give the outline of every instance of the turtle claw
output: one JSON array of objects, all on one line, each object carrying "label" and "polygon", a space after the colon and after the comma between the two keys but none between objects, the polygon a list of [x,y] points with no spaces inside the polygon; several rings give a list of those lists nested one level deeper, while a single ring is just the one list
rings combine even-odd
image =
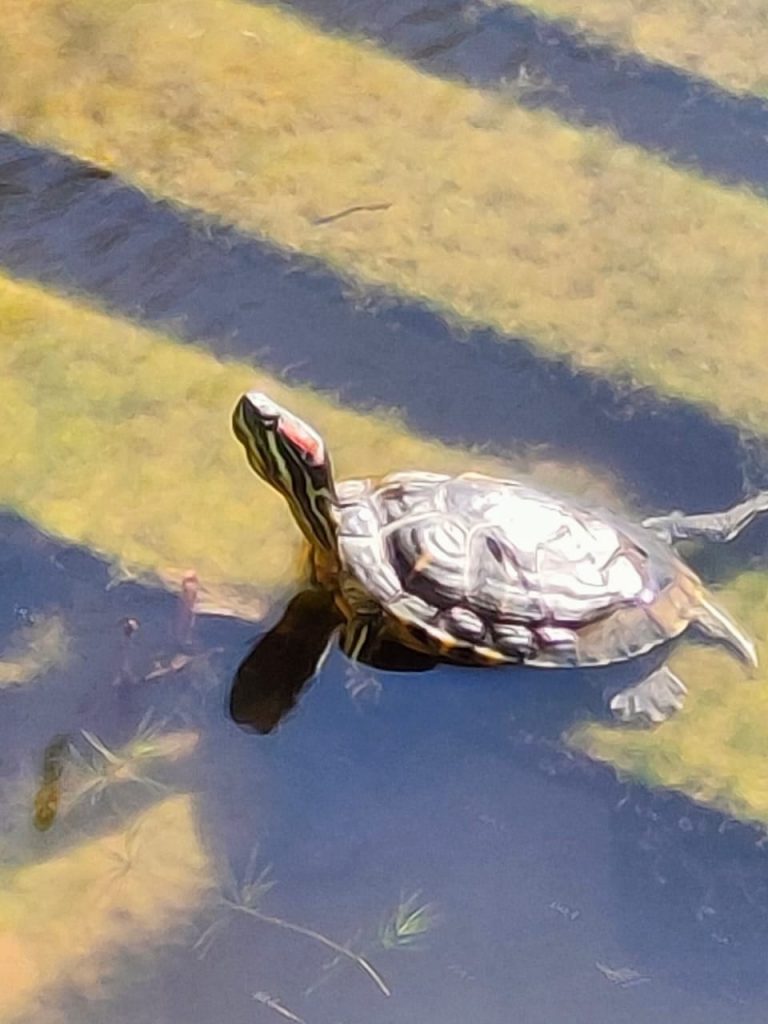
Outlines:
[{"label": "turtle claw", "polygon": [[684,683],[665,666],[655,672],[637,684],[615,695],[610,702],[610,708],[616,718],[626,723],[644,723],[659,724],[665,721],[682,708],[687,689]]}]

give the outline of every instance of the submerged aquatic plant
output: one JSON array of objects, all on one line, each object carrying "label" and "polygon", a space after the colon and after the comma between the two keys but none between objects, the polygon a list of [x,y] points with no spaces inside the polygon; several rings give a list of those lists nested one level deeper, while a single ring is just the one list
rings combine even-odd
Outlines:
[{"label": "submerged aquatic plant", "polygon": [[408,949],[422,946],[426,936],[441,921],[435,903],[420,903],[421,891],[416,891],[409,896],[402,898],[399,904],[382,925],[379,931],[379,942],[384,949]]},{"label": "submerged aquatic plant", "polygon": [[176,762],[192,753],[199,742],[199,733],[192,730],[163,731],[165,722],[151,723],[152,709],[142,720],[133,738],[118,750],[111,750],[99,737],[87,730],[81,730],[81,734],[91,748],[91,757],[78,755],[80,778],[71,795],[71,800],[73,804],[89,795],[92,802],[103,792],[119,783],[138,783],[157,793],[165,792],[169,787],[147,775],[147,763],[159,760]]},{"label": "submerged aquatic plant", "polygon": [[353,963],[369,977],[383,995],[390,996],[392,991],[380,974],[362,954],[309,927],[291,922],[260,910],[260,904],[263,898],[276,884],[269,878],[270,868],[266,867],[258,871],[258,847],[254,847],[242,880],[238,882],[230,869],[228,881],[222,889],[219,903],[224,910],[198,938],[193,947],[201,958],[207,955],[218,933],[228,925],[231,912],[244,914],[262,922],[308,938],[333,951],[341,961],[345,959]]},{"label": "submerged aquatic plant", "polygon": [[141,836],[141,818],[129,826],[119,839],[114,848],[105,850],[105,869],[100,890],[96,898],[108,897],[114,899],[116,892],[124,882],[128,881],[130,875],[136,867]]},{"label": "submerged aquatic plant", "polygon": [[[421,891],[416,891],[409,896],[401,898],[397,906],[381,924],[375,937],[364,943],[360,931],[356,934],[347,947],[354,945],[367,956],[379,949],[388,950],[415,950],[423,948],[425,937],[440,923],[441,919],[435,903],[420,903]],[[334,972],[342,965],[343,958],[337,955],[324,965],[321,976],[304,991],[306,996],[332,977]]]},{"label": "submerged aquatic plant", "polygon": [[261,900],[271,889],[275,883],[269,878],[270,866],[258,870],[258,860],[259,850],[257,845],[252,852],[243,875],[242,881],[238,882],[231,868],[227,869],[227,878],[220,890],[219,905],[227,908],[224,913],[220,913],[212,923],[200,934],[193,947],[198,953],[201,959],[207,955],[218,933],[227,926],[230,920],[229,909],[234,906],[245,908],[256,909]]}]

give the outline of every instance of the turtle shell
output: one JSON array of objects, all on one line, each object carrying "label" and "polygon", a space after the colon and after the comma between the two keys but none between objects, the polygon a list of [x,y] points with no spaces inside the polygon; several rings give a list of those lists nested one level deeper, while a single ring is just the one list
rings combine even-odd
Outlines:
[{"label": "turtle shell", "polygon": [[381,608],[395,620],[407,643],[466,662],[523,662],[544,667],[606,664],[635,657],[683,632],[695,613],[703,588],[696,576],[656,537],[639,526],[553,498],[514,482],[474,474],[452,477],[423,473],[402,473],[377,481],[350,481],[340,485],[337,515],[342,587],[353,607]]}]

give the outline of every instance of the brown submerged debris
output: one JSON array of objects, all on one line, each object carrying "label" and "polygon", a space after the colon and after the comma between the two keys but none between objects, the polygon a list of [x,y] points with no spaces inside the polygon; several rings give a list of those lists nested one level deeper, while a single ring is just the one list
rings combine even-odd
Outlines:
[{"label": "brown submerged debris", "polygon": [[33,819],[35,827],[40,831],[47,831],[53,824],[57,815],[61,799],[62,778],[67,760],[71,752],[70,742],[67,736],[57,735],[49,743],[44,752],[43,759],[43,767],[40,786],[35,796]]}]

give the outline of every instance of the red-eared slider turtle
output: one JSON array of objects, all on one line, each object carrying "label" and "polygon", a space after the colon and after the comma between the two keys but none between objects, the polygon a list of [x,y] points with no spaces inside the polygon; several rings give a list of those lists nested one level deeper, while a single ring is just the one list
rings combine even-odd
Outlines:
[{"label": "red-eared slider turtle", "polygon": [[[254,471],[283,495],[310,547],[315,582],[333,595],[336,611],[320,613],[316,597],[309,600],[315,619],[312,648],[323,649],[325,633],[340,624],[343,651],[355,659],[382,636],[433,658],[474,665],[522,664],[550,668],[600,666],[635,658],[695,627],[704,636],[723,643],[748,664],[757,665],[754,645],[671,548],[675,541],[692,538],[729,540],[768,507],[767,491],[721,514],[686,516],[677,514],[646,520],[640,525],[533,490],[515,481],[468,473],[455,477],[415,471],[392,474],[380,479],[335,481],[324,442],[311,427],[261,393],[251,392],[240,398],[233,415],[233,428]],[[610,707],[620,719],[661,722],[681,706],[686,687],[665,665],[614,697]],[[313,673],[315,654],[310,654],[303,671],[305,680]]]}]

